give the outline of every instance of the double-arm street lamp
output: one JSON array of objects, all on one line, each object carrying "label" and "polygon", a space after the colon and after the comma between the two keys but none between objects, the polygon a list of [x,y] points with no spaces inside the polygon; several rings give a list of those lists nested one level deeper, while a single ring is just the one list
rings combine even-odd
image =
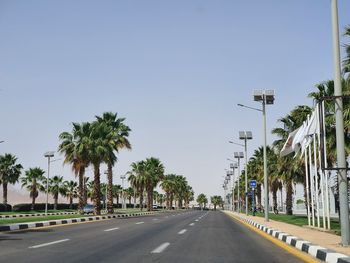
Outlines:
[{"label": "double-arm street lamp", "polygon": [[239,189],[240,183],[239,185],[240,181],[240,171],[241,173],[240,166],[240,159],[244,158],[244,156],[243,152],[234,152],[234,158],[238,159],[238,190],[237,197],[238,203],[237,210],[239,211],[237,211],[239,214],[240,210],[240,187]]},{"label": "double-arm street lamp", "polygon": [[259,111],[263,113],[263,125],[264,143],[263,148],[264,170],[264,203],[265,221],[269,221],[269,214],[268,216],[269,209],[268,195],[269,197],[268,185],[267,164],[266,145],[267,141],[266,136],[267,132],[266,131],[266,105],[270,105],[274,103],[275,96],[274,95],[274,90],[254,90],[253,94],[254,100],[262,103],[262,109],[259,109],[243,105],[244,104],[237,104],[238,106]]},{"label": "double-arm street lamp", "polygon": [[232,188],[232,212],[234,209],[234,187],[235,189],[234,185],[235,169],[239,167],[238,166],[237,162],[236,162],[231,159],[227,158],[227,160],[231,161],[233,163],[230,163],[230,167],[232,170],[232,172],[230,173],[232,176],[232,180],[231,184]]},{"label": "double-arm street lamp", "polygon": [[240,131],[239,134],[239,138],[240,140],[244,140],[245,154],[245,201],[246,207],[245,205],[246,215],[248,215],[248,186],[247,169],[247,162],[248,164],[247,157],[247,140],[250,140],[254,137],[252,137],[252,132],[250,131]]}]

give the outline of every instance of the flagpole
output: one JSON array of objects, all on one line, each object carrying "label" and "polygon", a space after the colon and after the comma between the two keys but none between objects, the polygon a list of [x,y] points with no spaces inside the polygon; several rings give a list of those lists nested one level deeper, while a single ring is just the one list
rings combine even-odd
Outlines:
[{"label": "flagpole", "polygon": [[316,136],[317,135],[313,134],[313,141],[314,159],[314,166],[315,184],[315,197],[316,201],[317,219],[317,227],[320,227],[319,202],[319,197],[318,193],[319,189],[318,184],[318,179],[317,162],[316,145]]},{"label": "flagpole", "polygon": [[325,101],[323,100],[321,104],[322,112],[322,118],[323,132],[322,137],[323,135],[323,151],[324,157],[325,177],[325,185],[326,203],[327,223],[327,229],[330,229],[330,217],[329,198],[329,193],[328,178],[328,174],[327,170],[328,166],[327,155],[326,133],[326,129],[325,122],[326,122],[325,117]]},{"label": "flagpole", "polygon": [[326,229],[325,201],[324,188],[324,170],[322,170],[321,149],[320,127],[320,107],[319,103],[317,103],[315,109],[316,113],[317,127],[316,133],[317,131],[317,137],[318,145],[317,143],[318,149],[319,164],[320,178],[320,185],[321,193],[322,211],[322,218],[323,228]]},{"label": "flagpole", "polygon": [[308,169],[307,156],[307,152],[305,149],[304,156],[305,168],[306,184],[306,192],[307,198],[306,196],[307,208],[308,223],[309,227],[311,225],[310,218],[310,208],[309,191],[309,181],[308,176],[309,178]]},{"label": "flagpole", "polygon": [[312,225],[315,226],[315,222],[314,207],[314,177],[313,172],[311,168],[312,168],[312,160],[311,155],[312,157],[311,150],[311,145],[309,145],[308,147],[309,155],[308,153],[309,161],[310,174],[311,188],[311,205],[312,221]]}]

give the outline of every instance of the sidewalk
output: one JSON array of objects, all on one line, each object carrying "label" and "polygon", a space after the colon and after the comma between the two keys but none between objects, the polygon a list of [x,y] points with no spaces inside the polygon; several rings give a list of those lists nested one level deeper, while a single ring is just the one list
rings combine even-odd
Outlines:
[{"label": "sidewalk", "polygon": [[314,244],[330,249],[343,254],[350,256],[350,247],[343,247],[340,245],[341,241],[341,237],[334,234],[329,233],[316,230],[305,227],[301,227],[273,220],[269,220],[267,223],[264,218],[260,217],[252,216],[247,216],[241,213],[239,214],[235,212],[234,214],[238,215],[242,218],[249,219],[257,223],[273,229],[281,231],[297,237],[301,239],[309,241]]}]

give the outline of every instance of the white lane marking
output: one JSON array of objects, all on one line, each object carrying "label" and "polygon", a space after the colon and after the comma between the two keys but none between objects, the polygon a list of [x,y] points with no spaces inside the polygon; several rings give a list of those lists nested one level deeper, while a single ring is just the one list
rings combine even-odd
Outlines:
[{"label": "white lane marking", "polygon": [[118,227],[114,228],[103,230],[106,232],[113,231],[114,230],[118,230],[120,228]]},{"label": "white lane marking", "polygon": [[64,240],[60,240],[47,243],[42,244],[29,247],[30,248],[38,248],[47,246],[55,244],[64,242],[69,240],[71,239],[62,239]]},{"label": "white lane marking", "polygon": [[194,221],[198,222],[200,220],[197,219]]},{"label": "white lane marking", "polygon": [[187,230],[188,229],[184,229],[178,232],[179,236],[180,235],[184,234]]},{"label": "white lane marking", "polygon": [[152,251],[151,253],[161,253],[171,244],[168,242],[166,242],[162,244]]},{"label": "white lane marking", "polygon": [[152,219],[155,221],[156,221],[159,219],[157,218]]},{"label": "white lane marking", "polygon": [[143,224],[145,222],[136,222],[138,223],[134,223],[138,225],[139,224]]},{"label": "white lane marking", "polygon": [[191,223],[188,225],[193,226],[194,226],[195,223]]}]

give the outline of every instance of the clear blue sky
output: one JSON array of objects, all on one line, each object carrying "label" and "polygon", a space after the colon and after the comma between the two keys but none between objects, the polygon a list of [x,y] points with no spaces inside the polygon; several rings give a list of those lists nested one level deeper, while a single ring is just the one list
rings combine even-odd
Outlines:
[{"label": "clear blue sky", "polygon": [[[262,143],[261,113],[236,107],[237,102],[259,107],[252,99],[252,89],[276,89],[276,104],[268,107],[268,128],[276,127],[278,118],[283,116],[299,104],[313,105],[307,95],[318,82],[332,78],[332,54],[330,0],[265,0],[207,1],[203,0],[149,1],[8,1],[1,0],[0,7],[0,140],[6,140],[0,146],[0,153],[10,152],[16,154],[25,167],[40,166],[46,170],[45,151],[57,149],[59,132],[71,129],[71,122],[90,121],[97,115],[105,111],[115,111],[125,118],[132,131],[130,138],[134,150],[121,152],[114,172],[119,175],[127,171],[131,162],[151,156],[159,157],[165,164],[167,173],[184,174],[197,193],[203,192],[209,195],[222,193],[222,178],[228,165],[227,158],[241,148],[226,143],[230,139],[238,141],[238,130],[252,130],[255,139],[249,142],[250,153]],[[350,0],[339,0],[340,29],[349,23]],[[62,168],[61,162],[52,163],[53,174],[63,174],[67,180],[73,178],[68,168]],[[269,134],[268,141],[272,142],[273,138]],[[114,182],[121,183],[117,177]],[[347,40],[342,37],[342,44]]]}]

